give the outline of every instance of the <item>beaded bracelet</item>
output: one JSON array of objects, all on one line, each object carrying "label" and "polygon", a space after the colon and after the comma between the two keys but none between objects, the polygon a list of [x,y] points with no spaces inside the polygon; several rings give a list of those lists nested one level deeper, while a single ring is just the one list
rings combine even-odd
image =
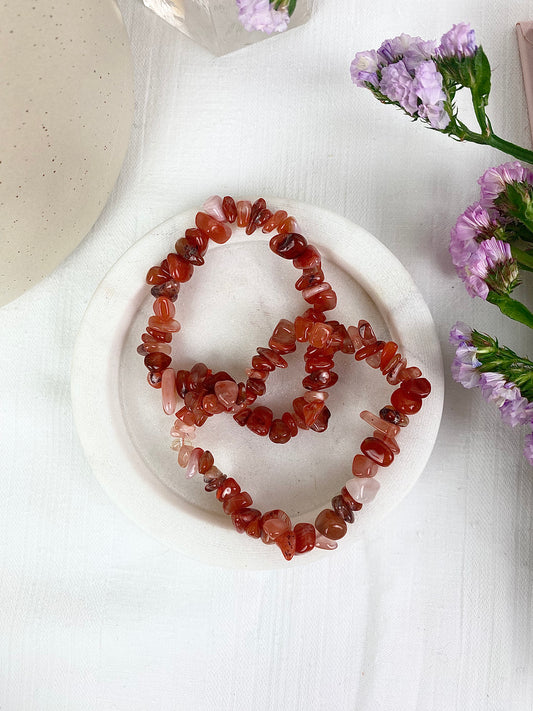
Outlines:
[{"label": "beaded bracelet", "polygon": [[[254,203],[213,196],[196,217],[196,228],[185,232],[185,237],[176,242],[176,252],[148,271],[147,280],[155,297],[154,311],[138,350],[145,358],[149,384],[162,390],[164,410],[170,415],[175,409],[179,394],[186,404],[178,412],[171,435],[176,438],[171,446],[178,451],[178,463],[186,469],[186,477],[203,474],[206,491],[215,491],[238,531],[277,545],[287,560],[314,547],[333,549],[346,532],[346,524],[355,521],[353,513],[375,497],[380,485],[374,478],[379,466],[389,466],[400,451],[395,438],[400,428],[408,424],[408,415],[418,412],[431,387],[418,368],[408,367],[395,342],[378,341],[369,322],[363,321],[347,329],[336,321],[326,321],[323,312],[335,307],[336,296],[329,284],[325,283],[318,251],[297,232],[297,222],[284,211],[272,213],[261,198]],[[332,509],[324,509],[316,519],[315,524],[301,523],[292,528],[288,514],[278,509],[264,514],[251,507],[252,499],[232,478],[228,478],[215,467],[212,453],[191,445],[197,428],[211,415],[229,411],[239,424],[278,443],[285,443],[301,429],[325,430],[330,413],[324,402],[328,394],[322,391],[336,382],[332,356],[338,351],[355,354],[355,360],[365,360],[371,367],[380,369],[391,385],[401,384],[392,394],[391,403],[380,410],[379,417],[363,410],[360,416],[374,428],[373,436],[365,438],[352,463],[353,477],[332,500]],[[222,244],[230,238],[231,230],[226,222],[235,222],[250,235],[260,226],[266,233],[277,227],[280,233],[270,240],[271,249],[305,271],[295,284],[312,306],[292,323],[284,319],[278,323],[267,349],[259,348],[247,373],[248,383],[237,383],[226,372],[214,373],[202,363],[197,363],[191,370],[174,372],[169,366],[172,334],[179,331],[174,305],[181,283],[191,279],[194,266],[202,265],[209,239]],[[266,391],[265,381],[274,367],[287,367],[284,355],[296,349],[296,340],[310,343],[304,358],[309,375],[303,383],[308,392],[293,401],[293,413],[285,412],[280,419],[274,419],[270,409],[260,406],[253,409],[248,406]]]}]

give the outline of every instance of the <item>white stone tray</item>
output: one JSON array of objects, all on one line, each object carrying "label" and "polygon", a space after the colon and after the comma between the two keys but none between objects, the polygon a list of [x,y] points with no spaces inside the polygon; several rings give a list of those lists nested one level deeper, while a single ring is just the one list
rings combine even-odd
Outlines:
[{"label": "white stone tray", "polygon": [[[195,210],[172,217],[133,245],[105,276],[87,308],[76,343],[72,371],[72,399],[77,428],[90,465],[106,492],[129,517],[165,544],[199,560],[220,566],[263,569],[298,565],[336,552],[315,550],[286,563],[278,548],[236,533],[213,493],[206,493],[201,479],[186,480],[169,445],[172,420],[161,409],[160,392],[148,387],[143,359],[135,352],[154,302],[143,279],[149,267],[162,261],[186,228],[194,225]],[[338,307],[327,314],[350,326],[362,318],[370,320],[379,338],[393,337],[410,364],[419,366],[434,387],[422,410],[398,436],[401,452],[390,467],[379,471],[380,490],[374,502],[363,508],[338,548],[348,546],[360,536],[369,535],[376,523],[402,500],[421,474],[433,448],[440,422],[444,390],[441,354],[431,314],[407,271],[375,237],[346,219],[322,209],[278,198],[267,198],[267,204],[295,216],[304,235],[321,250],[326,277],[338,294]],[[388,402],[392,389],[378,371],[339,352],[335,367],[340,379],[327,400],[332,413],[326,433],[302,432],[286,445],[275,445],[236,425],[230,415],[213,416],[197,433],[197,445],[214,452],[215,464],[229,476],[234,476],[262,511],[281,507],[294,521],[312,521],[351,476],[351,460],[371,428],[358,417],[363,408],[375,413]],[[290,262],[279,258],[268,249],[268,237],[259,231],[250,237],[238,229],[226,245],[211,245],[204,264],[182,288],[176,306],[182,329],[173,340],[173,366],[188,369],[199,360],[242,381],[257,346],[265,346],[279,318],[293,318],[308,307],[293,286],[298,274]],[[289,357],[289,368],[271,374],[263,402],[279,417],[302,392],[304,344]]]}]

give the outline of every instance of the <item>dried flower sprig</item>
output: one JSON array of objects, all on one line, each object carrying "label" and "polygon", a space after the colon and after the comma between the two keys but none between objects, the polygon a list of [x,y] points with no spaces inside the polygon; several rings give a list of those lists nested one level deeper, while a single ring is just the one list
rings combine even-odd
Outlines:
[{"label": "dried flower sprig", "polygon": [[466,388],[480,387],[483,398],[496,404],[505,423],[513,428],[517,425],[526,426],[531,430],[525,439],[524,456],[533,467],[533,362],[525,358],[521,358],[509,348],[499,345],[496,339],[471,329],[459,321],[450,332],[450,342],[457,348],[452,367],[452,376]]},{"label": "dried flower sprig", "polygon": [[513,319],[533,328],[533,313],[519,301],[509,296],[520,283],[519,268],[533,271],[533,254],[531,247],[533,240],[533,173],[518,162],[511,162],[487,170],[478,181],[481,187],[480,200],[469,207],[459,217],[451,232],[450,253],[457,272],[464,282],[468,293],[473,297],[479,297],[498,306],[503,313]]},{"label": "dried flower sprig", "polygon": [[237,5],[239,12],[239,19],[241,23],[247,31],[259,31],[269,34],[276,32],[281,32],[285,30],[296,7],[297,0],[236,0]]},{"label": "dried flower sprig", "polygon": [[[441,37],[440,43],[403,34],[393,39],[384,41],[378,50],[358,52],[351,64],[351,80],[358,86],[368,88],[381,103],[396,105],[412,118],[459,141],[468,141],[492,146],[520,160],[533,164],[533,152],[503,139],[495,134],[486,112],[491,86],[491,69],[489,61],[482,47],[477,45],[474,31],[469,24],[463,22],[456,25]],[[464,87],[470,91],[473,108],[479,127],[479,131],[472,130],[459,118],[455,102],[456,93]]]}]

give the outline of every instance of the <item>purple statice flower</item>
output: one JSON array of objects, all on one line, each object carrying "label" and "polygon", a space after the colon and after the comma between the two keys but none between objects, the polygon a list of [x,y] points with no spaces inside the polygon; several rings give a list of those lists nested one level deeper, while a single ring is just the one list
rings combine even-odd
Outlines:
[{"label": "purple statice flower", "polygon": [[377,88],[379,83],[377,71],[385,65],[384,61],[375,50],[370,50],[357,53],[350,66],[350,71],[353,83],[360,87],[365,87],[367,82]]},{"label": "purple statice flower", "polygon": [[507,393],[509,389],[509,385],[504,376],[496,372],[486,372],[481,374],[479,385],[484,399],[488,401],[494,402],[499,406],[507,400]]},{"label": "purple statice flower", "polygon": [[458,346],[465,343],[472,345],[472,329],[468,325],[463,322],[458,321],[452,328],[450,332],[449,338],[449,342],[453,345]]},{"label": "purple statice flower", "polygon": [[434,61],[428,60],[419,63],[415,69],[415,74],[414,87],[421,104],[418,108],[418,115],[427,120],[433,128],[442,129],[448,125],[450,118],[444,108],[443,101],[447,98],[443,90],[443,79]]},{"label": "purple statice flower", "polygon": [[287,27],[289,23],[289,15],[287,9],[275,10],[271,5],[269,0],[235,0],[239,9],[239,19],[241,23],[247,31],[261,31],[267,34],[284,31]]},{"label": "purple statice flower", "polygon": [[468,293],[473,297],[477,296],[486,300],[489,290],[496,291],[500,293],[509,293],[517,285],[518,271],[516,260],[512,257],[510,245],[493,237],[480,244],[468,263],[464,267],[463,279]]},{"label": "purple statice flower", "polygon": [[378,50],[378,54],[382,60],[384,65],[394,63],[403,58],[405,65],[409,72],[413,72],[417,65],[421,62],[429,59],[434,55],[436,48],[436,41],[426,41],[419,37],[413,37],[403,32],[400,36],[384,41]]},{"label": "purple statice flower", "polygon": [[[524,448],[523,452],[525,457],[531,466],[533,466],[533,431],[526,436],[524,444]],[[531,426],[533,429],[533,422],[531,422]]]},{"label": "purple statice flower", "polygon": [[467,208],[464,213],[460,215],[453,230],[452,228],[449,250],[454,264],[460,276],[463,276],[463,268],[470,260],[473,254],[477,251],[480,241],[491,236],[498,225],[486,208],[481,206],[480,203],[475,203]]},{"label": "purple statice flower", "polygon": [[489,208],[493,207],[494,201],[505,188],[507,184],[514,182],[533,182],[533,172],[517,161],[506,163],[496,167],[489,168],[478,180],[481,190],[480,204],[484,207]]},{"label": "purple statice flower", "polygon": [[478,369],[481,363],[477,357],[477,348],[467,343],[461,343],[456,350],[456,354],[451,366],[452,375],[455,381],[458,382],[468,389],[473,388],[478,386],[481,377]]},{"label": "purple statice flower", "polygon": [[473,56],[477,49],[475,37],[475,32],[468,23],[463,22],[453,25],[451,29],[441,37],[441,41],[436,53],[441,57],[453,57],[460,58]]},{"label": "purple statice flower", "polygon": [[528,401],[525,397],[521,396],[520,389],[516,386],[508,392],[512,394],[499,408],[504,423],[512,427],[519,425],[524,425],[530,421],[533,414],[533,404]]},{"label": "purple statice flower", "polygon": [[418,107],[418,100],[414,85],[414,79],[407,69],[402,59],[392,64],[385,66],[382,70],[382,75],[379,87],[380,91],[392,101],[398,102],[406,112],[413,116],[416,112]]}]

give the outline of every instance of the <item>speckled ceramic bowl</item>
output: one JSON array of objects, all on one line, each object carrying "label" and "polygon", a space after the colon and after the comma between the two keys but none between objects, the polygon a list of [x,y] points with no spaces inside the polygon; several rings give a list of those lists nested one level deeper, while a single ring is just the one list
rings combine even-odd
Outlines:
[{"label": "speckled ceramic bowl", "polygon": [[0,68],[0,274],[0,305],[16,297],[50,272],[76,247],[98,217],[116,180],[126,152],[133,113],[133,90],[131,61],[128,40],[121,16],[114,0],[93,0],[88,4],[71,0],[56,0],[54,4],[15,0],[3,4],[0,28],[1,63]]}]

